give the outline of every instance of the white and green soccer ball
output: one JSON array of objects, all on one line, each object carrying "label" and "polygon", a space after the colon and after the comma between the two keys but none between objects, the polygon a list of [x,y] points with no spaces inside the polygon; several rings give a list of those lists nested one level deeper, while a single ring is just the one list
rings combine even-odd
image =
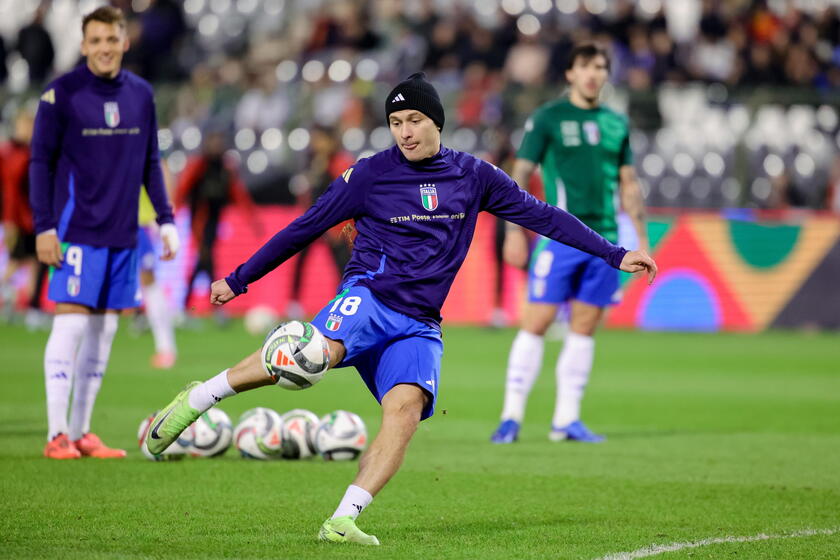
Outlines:
[{"label": "white and green soccer ball", "polygon": [[279,325],[268,334],[262,347],[261,356],[264,370],[278,386],[291,390],[299,390],[311,387],[321,379],[329,366],[329,348],[326,339],[320,331],[308,322],[290,321]]},{"label": "white and green soccer ball", "polygon": [[189,454],[199,457],[215,457],[224,454],[230,446],[232,441],[233,429],[230,419],[226,413],[220,409],[214,407],[201,414],[197,420],[187,428],[182,435],[189,443],[187,450]]},{"label": "white and green soccer ball", "polygon": [[358,415],[344,410],[337,410],[326,415],[321,419],[316,428],[314,440],[317,451],[325,460],[355,460],[365,448],[367,443],[367,431],[364,423]]},{"label": "white and green soccer ball", "polygon": [[315,430],[319,420],[313,412],[304,409],[294,409],[282,414],[281,438],[282,454],[283,459],[305,459],[311,457],[317,453],[314,443]]},{"label": "white and green soccer ball", "polygon": [[282,452],[281,446],[282,442],[281,436],[282,422],[280,414],[270,408],[258,407],[246,411],[240,417],[233,434],[233,440],[242,457],[263,460],[279,459]]},{"label": "white and green soccer ball", "polygon": [[146,444],[146,436],[158,412],[159,411],[155,411],[141,421],[137,434],[139,447],[143,455],[148,459],[154,461],[178,460],[183,458],[188,454],[188,450],[190,443],[189,439],[190,433],[183,434],[165,450],[160,455],[155,455],[150,452]]}]

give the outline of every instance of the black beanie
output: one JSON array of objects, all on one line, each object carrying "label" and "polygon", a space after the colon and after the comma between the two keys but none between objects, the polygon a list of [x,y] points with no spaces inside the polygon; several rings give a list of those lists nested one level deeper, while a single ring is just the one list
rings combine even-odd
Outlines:
[{"label": "black beanie", "polygon": [[421,112],[427,116],[436,124],[438,128],[442,129],[445,119],[444,112],[439,95],[431,83],[426,80],[425,73],[419,72],[413,74],[394,88],[386,98],[385,109],[387,121],[391,113],[407,109],[413,109]]}]

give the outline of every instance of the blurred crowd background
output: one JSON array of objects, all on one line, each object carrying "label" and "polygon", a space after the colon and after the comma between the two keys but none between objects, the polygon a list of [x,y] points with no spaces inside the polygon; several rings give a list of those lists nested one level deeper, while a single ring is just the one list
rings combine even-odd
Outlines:
[{"label": "blurred crowd background", "polygon": [[[124,65],[156,84],[161,146],[171,171],[177,175],[209,134],[218,134],[241,169],[246,186],[257,203],[291,204],[311,187],[304,172],[311,158],[312,126],[317,125],[338,141],[335,148],[356,157],[387,147],[391,140],[384,121],[383,98],[392,84],[419,69],[425,70],[440,90],[448,112],[443,142],[455,148],[497,157],[509,144],[516,145],[528,112],[564,91],[564,59],[573,42],[593,38],[609,46],[613,54],[611,83],[603,101],[629,114],[634,130],[632,146],[649,205],[671,207],[840,208],[838,89],[840,85],[840,5],[829,0],[460,0],[452,1],[342,0],[114,0],[130,17],[129,29],[132,45]],[[67,0],[17,2],[0,1],[0,80],[3,84],[4,123],[9,125],[18,105],[36,96],[47,80],[79,63],[80,16],[103,2]]]},{"label": "blurred crowd background", "polygon": [[[602,102],[629,115],[632,129],[631,145],[647,205],[662,215],[676,216],[688,209],[718,212],[771,211],[783,216],[840,212],[840,0],[112,0],[127,14],[131,46],[123,65],[154,84],[157,103],[160,147],[173,185],[173,200],[182,209],[182,231],[195,239],[185,260],[167,274],[173,306],[189,306],[192,284],[204,271],[212,278],[240,262],[287,218],[298,214],[354,160],[391,146],[392,140],[384,119],[384,97],[395,82],[423,69],[441,93],[447,116],[442,141],[452,148],[471,152],[503,166],[511,161],[530,111],[564,93],[565,57],[575,42],[595,38],[612,52],[611,77]],[[14,146],[24,146],[37,100],[48,81],[80,63],[81,17],[105,2],[93,0],[0,0],[0,105],[2,109],[0,168],[8,170]],[[318,310],[299,293],[318,280],[326,283],[322,293],[330,294],[338,277],[305,277],[302,261],[272,291],[272,304],[293,316]],[[236,232],[222,220],[222,209],[233,202],[245,216],[258,204],[266,209],[287,207],[273,222],[244,221]],[[496,264],[495,308],[508,308],[507,321],[515,316],[518,298],[506,302],[503,266]],[[346,247],[329,235],[326,240],[338,269],[347,260]],[[198,170],[215,174],[209,184],[229,187],[196,189]],[[224,244],[220,270],[213,272],[216,235]],[[314,267],[324,265],[316,251]]]}]

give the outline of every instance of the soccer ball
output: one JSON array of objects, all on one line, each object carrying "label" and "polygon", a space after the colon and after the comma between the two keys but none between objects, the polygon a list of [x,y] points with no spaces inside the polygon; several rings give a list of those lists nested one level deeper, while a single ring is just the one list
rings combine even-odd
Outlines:
[{"label": "soccer ball", "polygon": [[249,334],[256,335],[262,335],[268,331],[278,323],[279,317],[271,307],[264,305],[258,305],[249,309],[244,316],[244,328]]},{"label": "soccer ball", "polygon": [[310,322],[290,321],[279,325],[268,334],[263,345],[261,353],[264,369],[276,384],[286,389],[297,390],[308,388],[319,381],[329,367],[329,349],[326,338]]},{"label": "soccer ball", "polygon": [[158,413],[158,410],[143,419],[139,427],[137,435],[138,439],[138,444],[143,455],[148,459],[153,461],[176,460],[182,459],[187,454],[190,441],[184,437],[180,437],[159,455],[155,455],[150,452],[146,444],[146,437],[149,430],[154,419]]},{"label": "soccer ball", "polygon": [[280,438],[282,442],[282,457],[286,459],[303,459],[308,458],[316,454],[313,438],[316,427],[319,421],[318,417],[312,412],[304,409],[294,409],[282,415],[282,429]]},{"label": "soccer ball", "polygon": [[365,448],[367,441],[367,434],[365,424],[357,414],[342,410],[338,410],[324,416],[317,425],[314,438],[316,450],[326,460],[352,460],[357,458]]},{"label": "soccer ball", "polygon": [[241,415],[233,434],[233,440],[242,457],[263,460],[280,458],[281,450],[281,434],[282,420],[280,415],[275,411],[268,408],[258,407],[246,411]]},{"label": "soccer ball", "polygon": [[232,442],[232,425],[229,416],[221,410],[214,407],[205,412],[192,424],[184,432],[190,443],[187,449],[191,455],[202,457],[215,457],[224,454]]}]

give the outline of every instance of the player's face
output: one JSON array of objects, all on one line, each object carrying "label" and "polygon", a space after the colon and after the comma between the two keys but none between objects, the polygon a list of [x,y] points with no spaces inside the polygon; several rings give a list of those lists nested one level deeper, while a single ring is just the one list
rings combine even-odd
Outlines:
[{"label": "player's face", "polygon": [[402,154],[410,161],[419,161],[436,155],[440,148],[440,131],[432,120],[421,112],[411,109],[392,112],[389,117],[390,130]]},{"label": "player's face", "polygon": [[577,57],[573,63],[572,68],[566,71],[566,79],[570,85],[571,95],[580,97],[588,103],[593,104],[597,102],[600,93],[608,78],[609,72],[608,73],[607,61],[603,55],[596,55],[590,58]]},{"label": "player's face", "polygon": [[129,42],[124,28],[118,24],[112,24],[96,21],[90,21],[85,28],[81,48],[81,52],[87,59],[88,68],[97,76],[105,78],[113,78],[119,73],[123,54],[128,50]]}]

